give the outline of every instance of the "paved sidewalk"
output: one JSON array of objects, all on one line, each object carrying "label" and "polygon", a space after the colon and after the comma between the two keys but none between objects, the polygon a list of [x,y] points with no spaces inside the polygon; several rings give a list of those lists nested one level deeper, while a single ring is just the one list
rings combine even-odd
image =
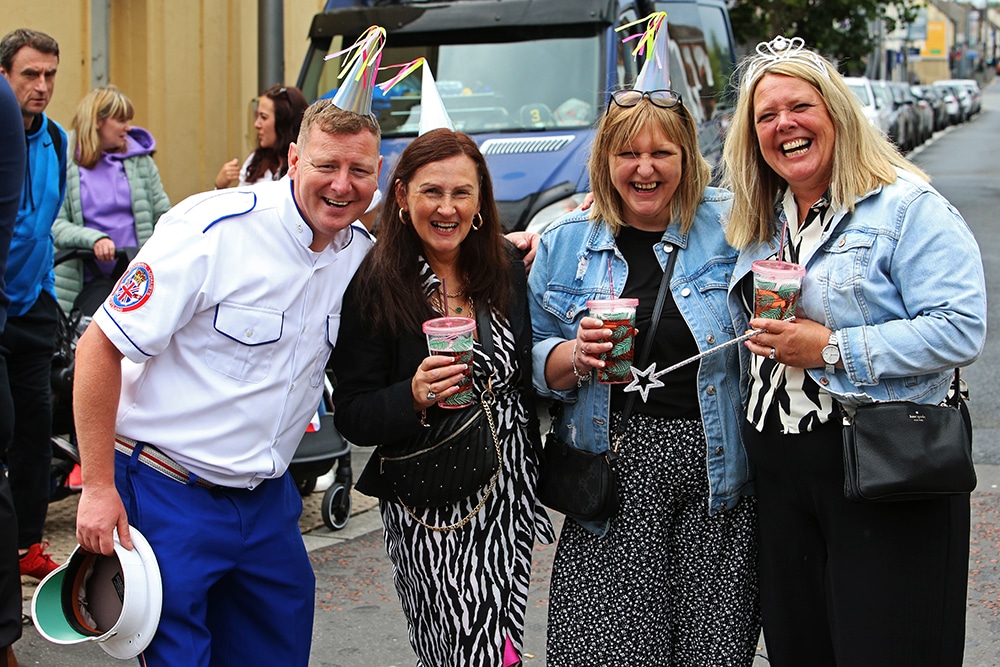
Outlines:
[{"label": "paved sidewalk", "polygon": [[[318,509],[323,493],[315,493],[304,499],[304,511],[300,525],[317,574],[316,612],[311,667],[379,667],[414,664],[406,637],[406,628],[392,584],[391,568],[382,543],[381,520],[373,499],[354,493],[352,517],[343,531],[331,532],[324,526]],[[969,596],[965,667],[993,667],[1000,664],[1000,465],[978,465],[979,485],[973,496]],[[536,545],[526,616],[525,667],[545,665],[545,623],[547,611],[548,579],[555,546]],[[124,663],[109,658],[96,646],[59,647],[46,643],[30,625],[15,648],[22,665],[93,667],[108,667]],[[61,563],[75,546],[74,525],[78,495],[52,504],[46,529],[54,557]],[[36,586],[24,580],[25,611],[30,610],[30,597]],[[366,454],[361,452],[354,470],[359,471]],[[767,661],[762,657],[755,660],[755,667],[765,667]]]}]

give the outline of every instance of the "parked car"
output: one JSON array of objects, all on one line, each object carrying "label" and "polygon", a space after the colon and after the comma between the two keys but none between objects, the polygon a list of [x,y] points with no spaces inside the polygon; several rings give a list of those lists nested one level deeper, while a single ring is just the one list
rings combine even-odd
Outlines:
[{"label": "parked car", "polygon": [[961,107],[961,118],[960,122],[964,122],[971,117],[973,104],[972,96],[969,90],[966,86],[958,84],[948,79],[948,81],[935,82],[935,85],[941,85],[949,87],[955,95],[958,100]]},{"label": "parked car", "polygon": [[890,133],[890,118],[891,112],[880,98],[876,96],[873,90],[871,81],[866,77],[845,77],[845,82],[858,98],[866,116],[871,124],[880,130],[887,138]]},{"label": "parked car", "polygon": [[907,143],[908,129],[907,125],[909,118],[894,97],[889,82],[882,80],[872,80],[871,84],[874,94],[888,111],[888,138],[894,142],[901,151],[909,150]]},{"label": "parked car", "polygon": [[901,114],[906,116],[905,131],[905,146],[904,150],[908,151],[922,144],[921,131],[921,119],[908,85],[902,82],[890,81],[888,85],[893,95],[894,100],[899,107]]},{"label": "parked car", "polygon": [[981,111],[981,92],[978,82],[973,79],[950,79],[948,80],[942,80],[934,83],[945,83],[956,87],[963,88],[968,92],[970,99],[969,111],[968,116],[976,114]]},{"label": "parked car", "polygon": [[921,145],[931,137],[934,131],[934,113],[929,103],[922,96],[915,94],[911,85],[904,83],[896,84],[899,88],[906,103],[912,106],[918,120],[915,136],[916,141],[916,145]]},{"label": "parked car", "polygon": [[949,125],[954,125],[962,122],[963,120],[961,105],[957,96],[951,86],[944,84],[933,84],[933,88],[939,92],[945,104]]},{"label": "parked car", "polygon": [[934,132],[944,129],[948,123],[948,114],[945,102],[940,90],[928,85],[915,85],[910,88],[915,95],[927,102],[931,110],[933,121],[932,126]]}]

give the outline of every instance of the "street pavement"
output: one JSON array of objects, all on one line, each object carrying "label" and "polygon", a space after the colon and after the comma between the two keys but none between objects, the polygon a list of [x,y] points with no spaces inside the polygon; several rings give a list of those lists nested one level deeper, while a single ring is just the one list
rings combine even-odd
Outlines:
[{"label": "street pavement", "polygon": [[[384,552],[380,518],[373,500],[353,492],[353,513],[345,529],[333,533],[323,525],[319,512],[321,492],[305,497],[301,529],[317,576],[316,611],[310,667],[396,667],[416,663],[408,644],[405,624],[393,586],[391,566]],[[970,402],[975,428],[974,442],[979,484],[972,497],[972,525],[965,666],[970,667],[993,667],[1000,664],[1000,339],[991,335],[981,359],[965,372],[973,396]],[[983,250],[990,299],[990,319],[1000,322],[1000,236],[997,229],[997,212],[1000,207],[1000,83],[984,90],[984,112],[967,124],[938,133],[930,143],[914,151],[910,157],[933,176],[935,186],[962,212],[975,233]],[[555,546],[536,545],[526,617],[525,667],[545,665],[545,628],[549,574]],[[15,649],[21,665],[100,667],[122,664],[94,645],[64,647],[46,643],[29,623]],[[78,495],[51,504],[45,531],[55,558],[61,563],[75,546],[74,523]],[[353,457],[355,473],[360,472],[370,450],[355,449]],[[29,611],[34,585],[24,580],[25,612]],[[766,665],[766,647],[762,647],[754,667]]]}]

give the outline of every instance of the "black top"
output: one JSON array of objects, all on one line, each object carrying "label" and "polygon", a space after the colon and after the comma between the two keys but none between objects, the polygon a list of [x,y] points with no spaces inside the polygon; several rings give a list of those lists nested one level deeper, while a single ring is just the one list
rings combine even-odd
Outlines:
[{"label": "black top", "polygon": [[[427,355],[426,336],[422,333],[405,334],[394,338],[386,334],[372,334],[369,320],[363,315],[368,311],[358,305],[355,279],[345,293],[338,341],[330,359],[337,381],[333,395],[335,408],[335,425],[342,436],[354,444],[362,446],[397,443],[421,434],[420,414],[413,411],[411,380],[417,367]],[[541,453],[541,439],[533,386],[531,361],[532,333],[526,295],[527,291],[525,267],[521,260],[512,257],[510,273],[514,292],[508,320],[515,335],[516,361],[521,373],[521,398],[527,410],[529,421],[527,431],[536,452]],[[395,499],[395,494],[381,482],[378,455],[373,454],[355,485],[361,493],[385,499]],[[433,418],[432,411],[441,409],[433,405],[428,411],[428,419]]]},{"label": "black top", "polygon": [[[646,332],[650,331],[652,314],[663,273],[653,249],[662,239],[664,233],[643,231],[624,226],[617,236],[616,243],[628,266],[628,277],[621,296],[640,299],[636,314],[637,335],[635,344],[637,364],[640,351],[644,349]],[[637,397],[633,410],[640,413],[667,418],[700,419],[697,384],[699,364],[695,362],[658,378],[666,386],[649,390],[647,403]],[[647,365],[656,362],[658,371],[699,353],[698,347],[670,292],[665,295],[661,320],[658,326]],[[611,406],[612,411],[622,411],[627,396],[624,392],[625,384],[612,385]]]}]

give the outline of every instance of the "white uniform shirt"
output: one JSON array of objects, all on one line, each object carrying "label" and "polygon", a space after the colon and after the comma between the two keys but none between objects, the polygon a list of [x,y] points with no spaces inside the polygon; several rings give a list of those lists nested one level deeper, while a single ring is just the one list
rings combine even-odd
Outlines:
[{"label": "white uniform shirt", "polygon": [[123,384],[117,419],[117,433],[156,446],[201,478],[226,486],[252,488],[264,479],[283,475],[321,398],[325,366],[338,334],[343,292],[371,245],[370,236],[357,225],[340,232],[324,252],[311,252],[312,231],[300,215],[291,193],[291,181],[287,178],[246,190],[219,190],[189,197],[161,218],[153,235],[93,319],[123,354]]}]

